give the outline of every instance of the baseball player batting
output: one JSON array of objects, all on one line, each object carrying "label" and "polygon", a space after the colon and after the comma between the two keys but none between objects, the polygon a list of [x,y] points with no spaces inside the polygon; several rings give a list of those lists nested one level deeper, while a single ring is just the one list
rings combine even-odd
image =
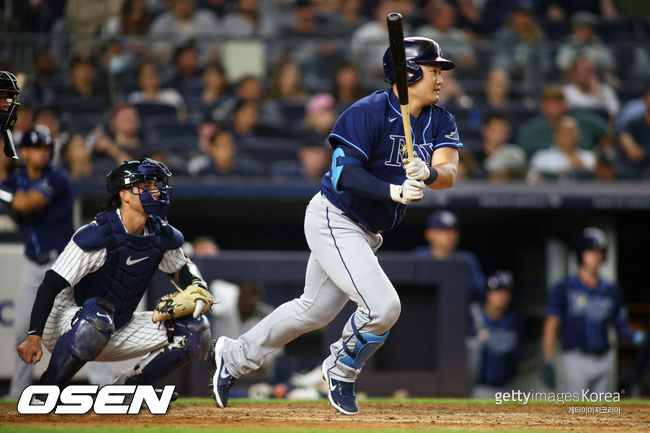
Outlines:
[{"label": "baseball player batting", "polygon": [[236,378],[260,367],[266,357],[302,334],[322,327],[331,321],[351,298],[358,306],[343,329],[341,338],[330,346],[330,354],[322,364],[323,377],[327,380],[331,405],[341,413],[349,415],[358,413],[354,384],[365,363],[385,342],[400,313],[400,301],[395,289],[381,268],[375,255],[382,243],[381,233],[398,227],[409,202],[422,199],[424,188],[442,189],[451,187],[455,182],[460,144],[454,116],[436,104],[443,81],[442,70],[454,68],[454,63],[443,58],[437,42],[424,38],[406,38],[405,42],[411,130],[416,158],[402,167],[402,155],[405,139],[390,50],[384,54],[385,80],[394,86],[377,91],[355,103],[338,118],[328,139],[334,150],[331,170],[323,176],[320,190],[311,200],[306,211],[304,230],[311,253],[306,270],[304,294],[280,306],[237,340],[221,337],[215,343],[216,370],[212,379],[214,396],[219,407],[227,407],[230,389]]},{"label": "baseball player batting", "polygon": [[[39,383],[47,385],[65,385],[87,361],[118,361],[146,355],[135,367],[123,373],[117,382],[135,385],[151,384],[193,359],[206,359],[210,346],[210,328],[206,318],[194,311],[194,301],[202,299],[203,312],[212,304],[203,281],[182,251],[183,235],[165,221],[164,216],[170,203],[169,171],[164,164],[150,159],[126,161],[106,175],[109,204],[118,209],[99,213],[91,223],[80,228],[47,273],[39,288],[32,310],[28,338],[16,349],[25,363],[37,363],[42,357],[41,341],[52,354],[50,362]],[[165,295],[155,312],[134,312],[150,279],[157,268],[169,274],[175,274],[187,288],[183,292]]]}]

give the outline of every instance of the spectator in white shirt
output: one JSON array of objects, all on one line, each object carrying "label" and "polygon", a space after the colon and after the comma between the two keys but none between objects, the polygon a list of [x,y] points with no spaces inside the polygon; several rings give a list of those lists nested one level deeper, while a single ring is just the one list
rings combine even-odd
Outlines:
[{"label": "spectator in white shirt", "polygon": [[561,118],[555,130],[554,137],[554,147],[537,151],[532,157],[530,164],[529,181],[534,183],[544,179],[577,178],[588,178],[593,177],[596,163],[594,152],[579,148],[580,136],[578,125],[574,117],[566,115]]},{"label": "spectator in white shirt", "polygon": [[188,116],[186,104],[181,94],[176,90],[172,88],[160,88],[161,78],[153,62],[142,62],[138,69],[138,81],[140,89],[129,94],[127,103],[131,105],[141,103],[156,103],[160,104],[171,105],[177,110],[179,121],[185,121]]},{"label": "spectator in white shirt", "polygon": [[606,112],[610,120],[614,120],[620,109],[620,102],[613,88],[599,79],[593,61],[586,56],[579,56],[574,60],[570,75],[570,82],[563,87],[565,99],[570,109],[588,109]]}]

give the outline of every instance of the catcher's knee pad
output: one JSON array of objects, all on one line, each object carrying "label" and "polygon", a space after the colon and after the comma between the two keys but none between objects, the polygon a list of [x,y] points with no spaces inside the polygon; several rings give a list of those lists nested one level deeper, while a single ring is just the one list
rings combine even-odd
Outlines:
[{"label": "catcher's knee pad", "polygon": [[361,369],[365,363],[384,343],[388,337],[390,331],[386,331],[384,334],[378,335],[370,333],[360,333],[354,323],[354,314],[351,318],[351,322],[352,328],[357,339],[355,346],[351,351],[344,343],[343,347],[346,354],[338,360],[343,364],[356,369]]},{"label": "catcher's knee pad", "polygon": [[70,380],[83,365],[88,361],[94,360],[106,346],[115,328],[113,321],[113,308],[111,304],[100,298],[91,298],[86,300],[74,319],[72,328],[62,336],[57,341],[47,370],[40,381],[44,384],[63,384]]},{"label": "catcher's knee pad", "polygon": [[187,315],[173,321],[174,331],[174,336],[183,336],[182,346],[190,355],[194,359],[204,360],[207,356],[211,343],[211,334],[209,322],[203,314],[196,318]]},{"label": "catcher's knee pad", "polygon": [[60,338],[68,343],[71,353],[78,358],[85,361],[89,361],[93,360],[100,354],[107,344],[112,334],[115,330],[113,319],[114,310],[112,305],[101,298],[97,298],[93,297],[86,300],[73,321],[72,329]]}]

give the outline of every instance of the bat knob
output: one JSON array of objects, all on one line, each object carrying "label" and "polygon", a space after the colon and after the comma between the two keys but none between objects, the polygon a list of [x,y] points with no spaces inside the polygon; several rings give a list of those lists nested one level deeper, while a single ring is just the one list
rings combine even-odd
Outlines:
[{"label": "bat knob", "polygon": [[388,14],[387,19],[390,21],[398,21],[402,19],[402,15],[400,13],[394,12]]}]

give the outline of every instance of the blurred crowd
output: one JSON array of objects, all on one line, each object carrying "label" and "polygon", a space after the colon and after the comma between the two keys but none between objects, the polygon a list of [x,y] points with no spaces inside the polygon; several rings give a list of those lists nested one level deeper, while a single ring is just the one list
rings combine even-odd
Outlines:
[{"label": "blurred crowd", "polygon": [[[640,180],[650,177],[650,50],[646,42],[650,36],[649,3],[619,0],[582,1],[526,0],[125,0],[8,0],[4,6],[5,39],[0,48],[0,69],[16,72],[22,89],[15,139],[38,123],[50,129],[55,143],[55,160],[76,179],[101,176],[116,164],[130,158],[151,157],[166,162],[175,174],[215,178],[237,176],[318,181],[331,164],[327,137],[338,115],[357,99],[385,86],[381,60],[388,43],[385,15],[399,11],[405,19],[405,36],[427,36],[439,42],[446,57],[456,62],[457,69],[445,73],[440,104],[455,114],[463,146],[459,178],[499,182],[513,180],[535,183],[553,180]],[[10,161],[1,159],[0,179],[11,170]]]}]

